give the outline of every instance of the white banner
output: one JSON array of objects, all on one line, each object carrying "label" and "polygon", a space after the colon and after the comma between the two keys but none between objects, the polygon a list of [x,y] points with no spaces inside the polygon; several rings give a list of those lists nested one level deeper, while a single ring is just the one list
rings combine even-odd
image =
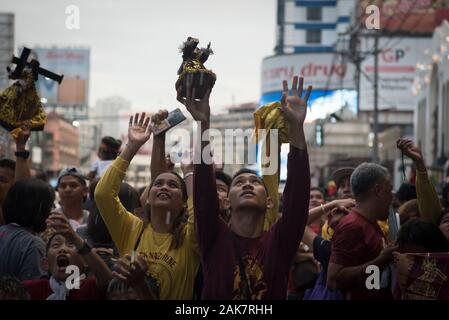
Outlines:
[{"label": "white banner", "polygon": [[304,86],[312,85],[314,89],[355,89],[354,80],[355,67],[349,62],[344,64],[339,54],[327,53],[317,53],[315,54],[301,54],[283,55],[270,57],[263,59],[262,72],[262,94],[274,92],[282,91],[282,80],[288,80],[290,85],[294,75],[302,75],[305,79]]},{"label": "white banner", "polygon": [[[379,77],[378,91],[379,95],[378,104],[379,110],[386,109],[393,110],[410,111],[414,110],[416,103],[416,98],[412,93],[412,86],[415,75],[417,62],[422,61],[424,56],[424,50],[430,48],[432,43],[431,38],[381,38],[379,41],[379,50],[383,50],[379,55],[378,65]],[[374,109],[374,56],[370,55],[363,62],[361,68],[365,75],[361,74],[361,89],[360,110],[366,111]],[[374,38],[362,38],[362,50],[373,50],[374,46]]]}]

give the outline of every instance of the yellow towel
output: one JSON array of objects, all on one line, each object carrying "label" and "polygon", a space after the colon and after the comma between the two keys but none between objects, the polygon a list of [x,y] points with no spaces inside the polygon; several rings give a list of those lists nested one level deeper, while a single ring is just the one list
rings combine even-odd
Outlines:
[{"label": "yellow towel", "polygon": [[[280,106],[280,102],[274,102],[263,106],[254,112],[255,130],[255,134],[256,142],[259,143],[259,130],[265,129],[267,134],[265,139],[262,143],[262,147],[261,152],[265,153],[267,157],[270,157],[269,150],[270,152],[270,129],[278,129],[278,152],[277,156],[279,162],[280,144],[289,142],[287,123],[284,118],[279,108]],[[279,184],[279,167],[277,172],[271,175],[266,175],[264,172],[264,168],[269,167],[271,163],[267,163],[262,166],[263,179],[268,191],[268,195],[272,198],[274,205],[272,209],[268,210],[265,217],[264,230],[267,231],[276,222],[278,215],[279,196],[278,192]]]}]

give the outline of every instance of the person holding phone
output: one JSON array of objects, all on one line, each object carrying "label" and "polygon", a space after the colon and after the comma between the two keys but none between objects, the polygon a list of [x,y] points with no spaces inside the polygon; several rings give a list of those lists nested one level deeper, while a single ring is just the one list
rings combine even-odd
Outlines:
[{"label": "person holding phone", "polygon": [[[95,191],[95,201],[121,257],[128,255],[137,254],[143,257],[148,265],[147,282],[151,283],[151,290],[157,299],[192,299],[194,280],[197,273],[200,261],[200,255],[195,234],[192,200],[188,200],[187,186],[185,181],[175,172],[161,172],[152,179],[145,205],[147,223],[125,209],[118,196],[119,187],[126,174],[126,170],[136,153],[151,138],[150,118],[144,113],[138,114],[130,118],[128,133],[128,142],[119,157],[112,163],[99,182]],[[193,179],[190,174],[185,180]],[[160,161],[165,161],[163,153]]]}]

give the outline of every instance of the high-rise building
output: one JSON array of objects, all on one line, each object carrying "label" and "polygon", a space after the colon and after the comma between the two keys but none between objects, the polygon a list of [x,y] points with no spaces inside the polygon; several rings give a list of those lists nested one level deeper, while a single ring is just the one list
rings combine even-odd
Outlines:
[{"label": "high-rise building", "polygon": [[90,68],[90,49],[85,47],[33,47],[32,52],[33,58],[37,59],[41,66],[55,73],[64,75],[63,81],[59,84],[52,80],[40,76],[36,84],[43,103],[48,112],[55,111],[69,121],[75,121],[86,120],[88,117],[88,112]]},{"label": "high-rise building", "polygon": [[335,41],[338,37],[338,33],[346,31],[350,22],[350,15],[354,8],[357,0],[333,0],[329,1],[307,0],[278,0],[277,23],[277,42],[275,50],[276,55],[294,53],[299,53],[334,52],[334,47]]},{"label": "high-rise building", "polygon": [[[14,13],[0,13],[0,92],[8,86],[9,82],[6,67],[10,64],[12,56],[14,52]],[[10,136],[9,132],[4,129],[0,127],[0,157],[6,157],[10,158],[13,156],[12,151],[12,147],[13,141]]]},{"label": "high-rise building", "polygon": [[87,119],[89,120],[75,121],[73,124],[78,127],[80,139],[80,165],[83,170],[88,171],[91,165],[97,158],[97,152],[99,144],[101,139],[100,124],[96,121],[92,119]]},{"label": "high-rise building", "polygon": [[304,0],[291,1],[287,0],[278,0],[277,39],[274,54],[263,59],[262,68],[260,105],[279,100],[282,94],[282,80],[288,80],[290,84],[294,75],[302,75],[305,79],[305,86],[311,85],[314,89],[309,99],[309,106],[311,106],[311,116],[315,116],[315,110],[319,110],[324,118],[326,113],[335,111],[347,104],[356,112],[356,97],[354,77],[356,68],[339,54],[339,34],[345,32],[349,29],[351,20],[351,13],[356,7],[357,0],[334,0],[330,1]]},{"label": "high-rise building", "polygon": [[449,69],[449,21],[444,21],[434,32],[430,45],[427,49],[429,54],[417,63],[417,69],[415,81],[413,88],[417,97],[417,101],[415,105],[414,131],[414,139],[421,149],[426,162],[429,166],[429,170],[435,179],[435,183],[444,181],[449,184]]},{"label": "high-rise building", "polygon": [[12,56],[14,52],[14,13],[0,13],[0,91],[7,87],[9,82],[6,67],[10,64]]},{"label": "high-rise building", "polygon": [[92,116],[95,121],[101,125],[100,131],[102,136],[111,136],[115,138],[121,138],[121,129],[120,122],[123,113],[131,112],[131,102],[119,96],[113,96],[102,99],[97,100],[94,108],[93,109]]},{"label": "high-rise building", "polygon": [[47,116],[47,124],[45,125],[44,132],[46,134],[45,145],[43,156],[44,160],[49,157],[50,161],[45,160],[44,170],[51,175],[56,176],[60,170],[69,167],[80,167],[79,146],[80,142],[79,137],[79,130],[68,121],[55,112],[50,112]]},{"label": "high-rise building", "polygon": [[[227,113],[221,114],[216,114],[211,116],[210,127],[212,129],[219,130],[220,135],[214,136],[212,142],[212,150],[214,150],[217,156],[219,151],[224,164],[223,168],[225,172],[231,175],[243,167],[250,167],[256,163],[256,153],[251,154],[251,150],[250,146],[251,140],[251,135],[254,129],[254,119],[253,114],[258,106],[256,103],[246,103],[235,106],[227,107]],[[226,159],[233,159],[227,162]]]}]

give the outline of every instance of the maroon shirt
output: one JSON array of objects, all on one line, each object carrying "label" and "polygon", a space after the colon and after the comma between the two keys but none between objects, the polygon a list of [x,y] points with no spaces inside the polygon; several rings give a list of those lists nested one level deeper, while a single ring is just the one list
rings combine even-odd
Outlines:
[{"label": "maroon shirt", "polygon": [[[100,290],[97,286],[95,277],[89,277],[82,281],[79,289],[74,289],[70,290],[66,300],[102,300],[106,299],[106,287],[104,290]],[[31,300],[46,300],[53,292],[50,287],[48,279],[41,279],[37,280],[31,280],[23,282],[27,288],[30,294]]]},{"label": "maroon shirt", "polygon": [[283,195],[283,216],[270,229],[257,238],[251,239],[233,235],[230,230],[219,218],[219,206],[213,166],[204,164],[195,165],[194,186],[194,209],[197,235],[202,254],[202,262],[204,278],[202,299],[246,299],[241,289],[239,264],[235,253],[233,236],[237,241],[246,269],[248,281],[251,291],[251,299],[285,299],[286,295],[289,270],[303,234],[307,220],[310,188],[310,174],[308,156],[307,152],[291,146],[288,158],[288,167],[287,180]]},{"label": "maroon shirt", "polygon": [[[385,240],[382,231],[377,223],[370,221],[353,209],[351,212],[340,221],[335,230],[331,243],[332,244],[330,262],[336,264],[346,267],[357,266],[362,265],[378,257],[384,246]],[[369,290],[366,288],[365,279],[371,274],[366,274],[366,277],[361,279],[360,285],[346,289],[345,292],[350,294],[350,299],[391,299],[392,295],[387,288],[378,290],[374,289]]]}]

